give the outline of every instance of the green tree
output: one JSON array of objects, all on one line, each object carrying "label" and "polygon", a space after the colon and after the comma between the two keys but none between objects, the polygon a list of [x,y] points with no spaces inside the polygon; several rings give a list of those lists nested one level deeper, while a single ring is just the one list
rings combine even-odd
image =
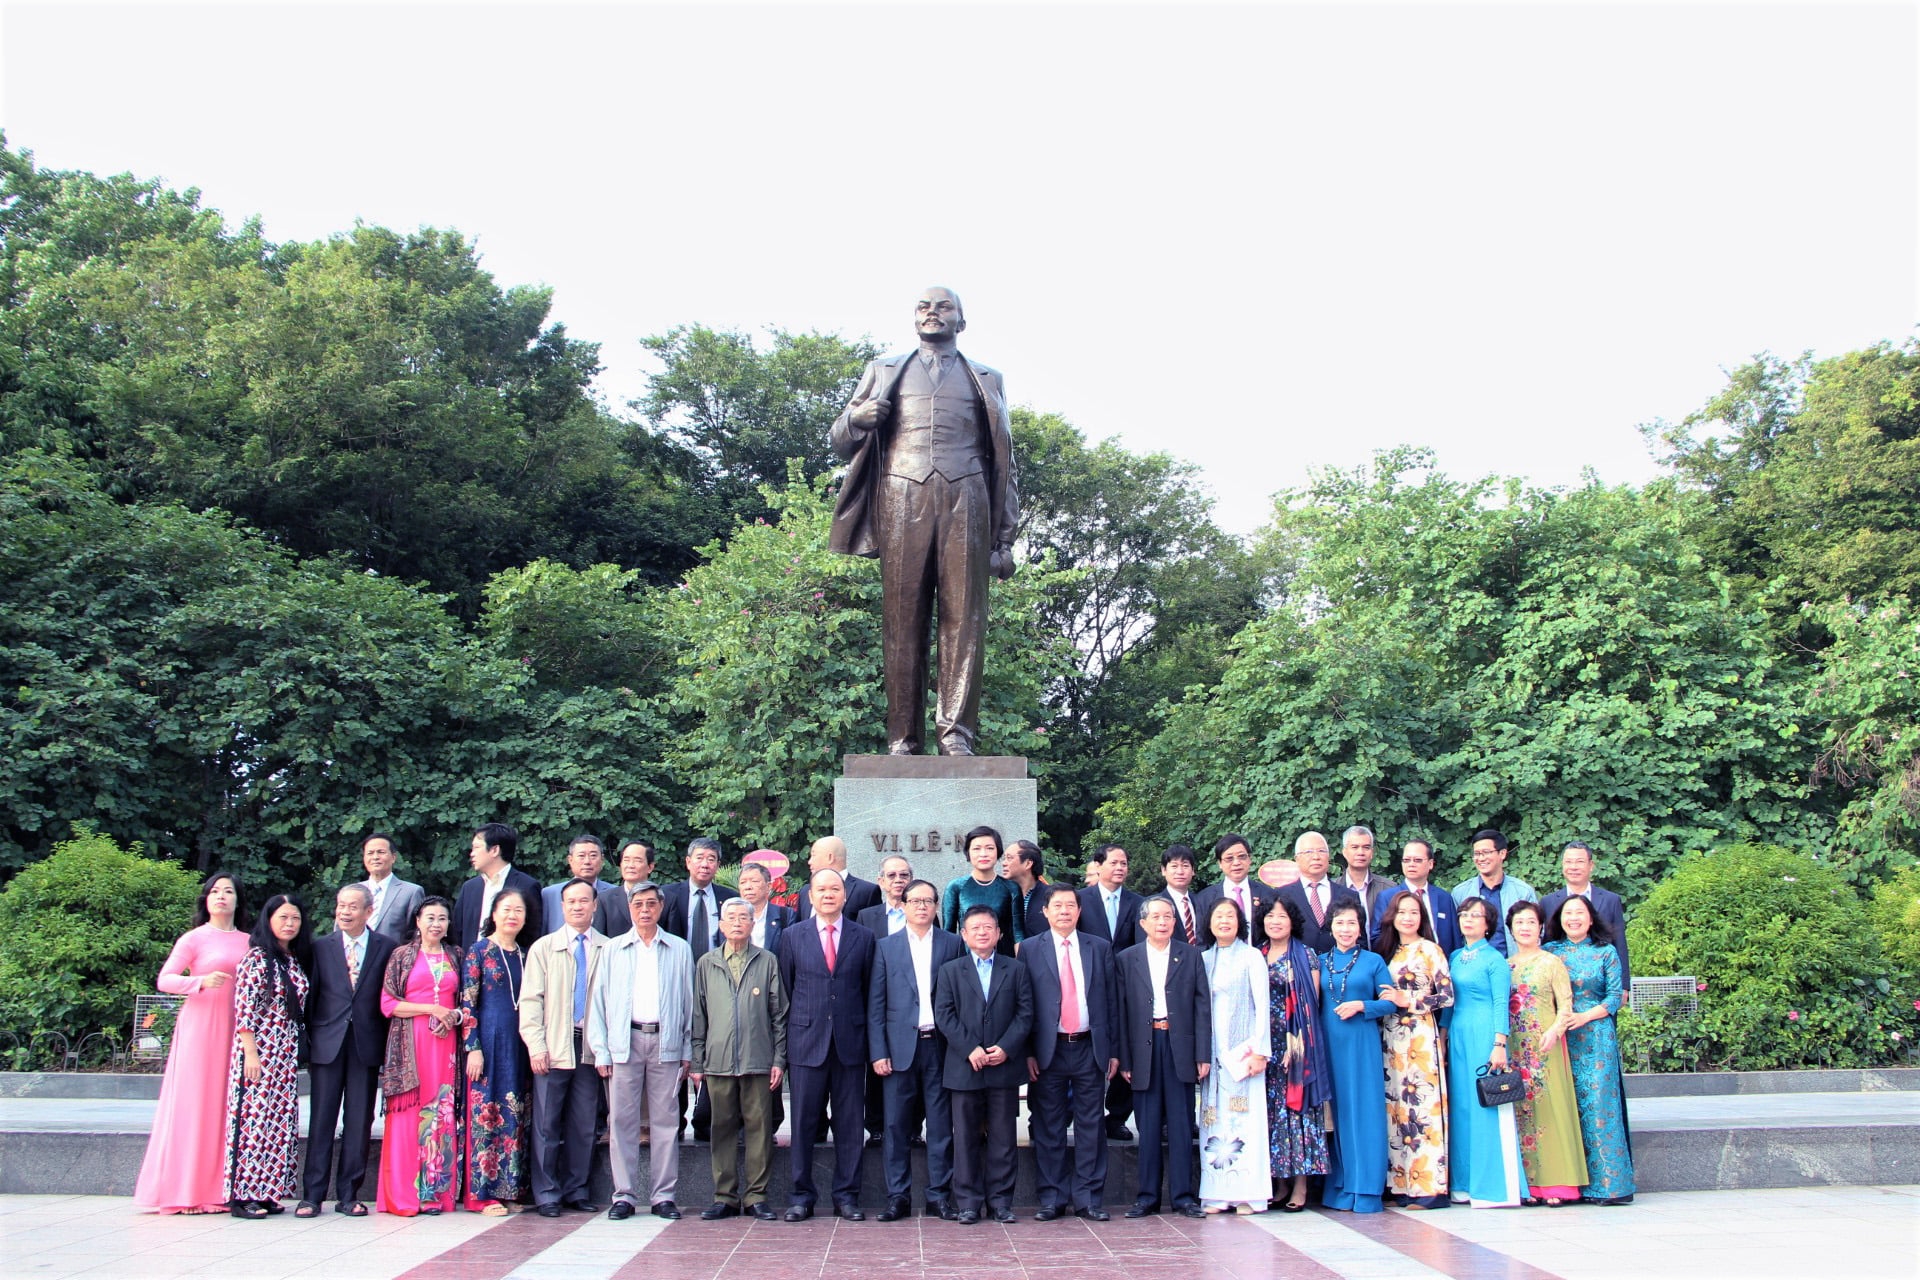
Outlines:
[{"label": "green tree", "polygon": [[1581,837],[1605,852],[1619,887],[1631,897],[1685,851],[1762,835],[1810,846],[1820,838],[1821,818],[1806,808],[1793,703],[1798,675],[1775,658],[1762,617],[1738,606],[1725,579],[1704,568],[1675,507],[1656,496],[1591,485],[1561,494],[1488,481],[1462,485],[1430,470],[1430,455],[1408,450],[1380,456],[1373,472],[1327,473],[1283,509],[1274,536],[1299,563],[1280,608],[1242,632],[1220,684],[1179,706],[1100,815],[1103,831],[1142,846],[1182,838],[1195,845],[1228,828],[1252,834],[1268,853],[1285,854],[1298,831],[1366,822],[1387,846],[1416,833],[1437,839],[1444,873],[1465,869],[1465,838],[1479,825],[1499,826],[1516,839],[1515,871],[1527,879],[1551,880],[1561,842]]},{"label": "green tree", "polygon": [[711,535],[724,536],[736,522],[765,517],[770,510],[761,495],[762,486],[785,486],[791,460],[799,459],[803,476],[811,481],[839,465],[828,444],[829,427],[850,398],[864,365],[880,353],[870,341],[848,341],[834,334],[770,330],[770,347],[761,351],[750,334],[687,324],[641,341],[663,367],[650,376],[647,396],[632,402],[654,428],[691,452],[693,486],[709,500],[705,527]]},{"label": "green tree", "polygon": [[1876,604],[1832,604],[1808,607],[1807,613],[1831,638],[1805,697],[1805,713],[1818,727],[1811,777],[1841,801],[1833,849],[1836,862],[1857,878],[1870,878],[1913,863],[1920,850],[1920,619],[1905,596]]},{"label": "green tree", "polygon": [[1039,603],[1044,626],[1065,639],[1075,663],[1046,689],[1051,760],[1043,826],[1057,849],[1079,854],[1099,803],[1126,773],[1134,750],[1159,727],[1159,705],[1192,685],[1212,683],[1222,673],[1226,641],[1259,612],[1263,581],[1257,563],[1240,542],[1215,526],[1196,468],[1164,453],[1136,455],[1112,439],[1090,446],[1081,432],[1059,416],[1015,408],[1012,427],[1023,502],[1015,553],[1026,561],[1051,563],[1064,571]]},{"label": "green tree", "polygon": [[1791,623],[1803,603],[1920,594],[1920,339],[1902,344],[1885,343],[1818,362],[1806,355],[1791,363],[1764,355],[1733,373],[1727,388],[1679,424],[1654,423],[1646,432],[1685,490],[1703,499],[1701,536],[1712,558],[1756,587],[1772,584],[1777,611]]}]

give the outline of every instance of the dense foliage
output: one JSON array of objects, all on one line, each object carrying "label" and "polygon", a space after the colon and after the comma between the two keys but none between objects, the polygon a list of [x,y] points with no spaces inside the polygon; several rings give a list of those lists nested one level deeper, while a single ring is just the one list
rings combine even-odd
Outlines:
[{"label": "dense foliage", "polygon": [[[1839,874],[1809,857],[1778,847],[1735,845],[1686,859],[1654,888],[1627,928],[1636,969],[1648,973],[1692,975],[1701,983],[1699,1016],[1687,1028],[1686,1054],[1695,1060],[1653,1064],[1755,1070],[1792,1066],[1862,1067],[1904,1058],[1920,1028],[1915,1009],[1917,974],[1889,962],[1859,896]],[[1637,1037],[1674,1051],[1670,1019],[1631,1028],[1626,1051],[1633,1058]]]},{"label": "dense foliage", "polygon": [[177,938],[191,919],[197,895],[198,878],[176,864],[147,857],[138,842],[125,849],[106,836],[80,826],[41,861],[13,878],[0,893],[0,933],[8,940],[0,953],[0,1026],[73,1030],[114,1029],[123,1044],[129,1039],[134,996],[154,990],[154,980]]},{"label": "dense foliage", "polygon": [[[499,817],[523,830],[522,865],[554,877],[572,831],[652,838],[670,875],[692,833],[795,853],[827,824],[839,756],[881,747],[876,567],[825,550],[836,465],[825,439],[874,342],[775,329],[764,338],[688,323],[640,341],[650,386],[622,418],[594,394],[601,352],[568,336],[545,289],[495,282],[466,234],[360,226],[312,243],[277,243],[152,180],[45,170],[0,138],[0,752],[0,877],[33,887],[76,822],[198,873],[218,864],[327,904],[369,828],[394,832],[406,875],[444,893],[463,877],[472,826]],[[1438,842],[1441,880],[1466,873],[1466,837],[1492,823],[1515,838],[1512,870],[1544,889],[1557,882],[1560,844],[1584,838],[1645,927],[1661,891],[1797,858],[1823,886],[1825,924],[1858,934],[1857,968],[1815,958],[1778,973],[1706,928],[1691,952],[1651,934],[1648,956],[1711,973],[1711,1023],[1631,1022],[1635,1048],[1656,1063],[1879,1060],[1912,997],[1919,814],[1920,342],[1815,359],[1757,358],[1695,415],[1647,429],[1671,474],[1641,489],[1447,477],[1426,451],[1404,447],[1280,497],[1271,527],[1250,543],[1221,531],[1193,466],[1090,437],[1057,415],[1022,406],[1013,417],[1023,502],[1015,579],[994,586],[984,748],[1033,759],[1050,861],[1074,861],[1105,836],[1130,846],[1138,885],[1157,884],[1157,850],[1240,829],[1271,857],[1307,827],[1374,826],[1385,871],[1416,832]],[[1801,937],[1796,909],[1768,889],[1754,937]],[[0,1015],[118,1024],[110,1001]],[[1780,1000],[1801,1015],[1767,1048]]]}]

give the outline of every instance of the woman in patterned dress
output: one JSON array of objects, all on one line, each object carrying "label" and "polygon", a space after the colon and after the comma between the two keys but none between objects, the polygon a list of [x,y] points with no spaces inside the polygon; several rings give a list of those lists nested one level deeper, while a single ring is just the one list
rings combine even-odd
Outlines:
[{"label": "woman in patterned dress", "polygon": [[1401,1207],[1411,1209],[1442,1208],[1448,1204],[1445,1070],[1437,1015],[1454,1001],[1448,961],[1435,940],[1432,925],[1418,896],[1403,889],[1383,900],[1373,949],[1386,963],[1396,985],[1385,997],[1398,1008],[1383,1021],[1390,1167],[1387,1190],[1398,1196]]},{"label": "woman in patterned dress", "polygon": [[1545,916],[1535,902],[1518,902],[1507,912],[1507,932],[1513,952],[1508,962],[1513,978],[1511,1052],[1522,1074],[1526,1096],[1514,1106],[1530,1193],[1525,1203],[1545,1202],[1550,1208],[1577,1200],[1587,1175],[1578,1109],[1564,1039],[1572,1008],[1572,984],[1562,961],[1540,948]]},{"label": "woman in patterned dress", "polygon": [[387,1105],[377,1203],[380,1211],[405,1216],[451,1210],[457,1201],[459,1156],[458,1127],[459,1073],[454,1059],[461,1040],[455,1033],[464,1020],[458,1005],[461,958],[460,948],[445,944],[451,909],[444,897],[426,897],[417,909],[408,942],[390,956],[381,999],[383,1011],[391,1018],[386,1059],[381,1078]]},{"label": "woman in patterned dress", "polygon": [[1271,1052],[1267,966],[1260,954],[1242,939],[1246,921],[1237,903],[1223,898],[1208,912],[1207,927],[1214,943],[1203,954],[1210,985],[1213,1066],[1199,1087],[1201,1174],[1199,1193],[1206,1213],[1236,1212],[1246,1214],[1265,1212],[1271,1192],[1265,1076]]},{"label": "woman in patterned dress", "polygon": [[135,1208],[162,1213],[200,1214],[224,1209],[225,1147],[229,1122],[227,1077],[233,1043],[235,975],[250,946],[243,896],[236,878],[218,871],[202,883],[192,929],[178,940],[156,979],[158,990],[186,998],[177,1010],[152,1129],[135,1188]]},{"label": "woman in patterned dress", "polygon": [[519,1034],[518,1007],[523,978],[524,954],[517,941],[526,920],[526,902],[518,890],[504,889],[495,897],[490,917],[482,926],[483,939],[465,956],[460,1006],[465,1017],[467,1146],[465,1208],[491,1216],[505,1216],[509,1204],[520,1199],[527,1185],[528,1149],[525,1135],[530,1103],[530,1070],[526,1047]]},{"label": "woman in patterned dress", "polygon": [[1479,1207],[1518,1207],[1527,1191],[1514,1102],[1492,1107],[1481,1104],[1476,1081],[1481,1069],[1506,1070],[1509,1065],[1512,975],[1506,959],[1487,941],[1494,919],[1494,905],[1484,898],[1470,897],[1456,904],[1456,920],[1465,941],[1448,959],[1456,1001],[1441,1017],[1447,1032],[1449,1103],[1449,1162],[1452,1201]]},{"label": "woman in patterned dress", "polygon": [[[1325,1105],[1331,1096],[1332,1075],[1319,1008],[1319,959],[1299,938],[1301,923],[1300,909],[1285,898],[1271,904],[1263,921],[1269,980],[1270,1041],[1273,1053],[1268,1062],[1266,1085],[1271,1174],[1276,1182],[1276,1196],[1286,1212],[1299,1212],[1306,1206],[1308,1177],[1327,1173],[1327,1147],[1324,1120]],[[1284,1196],[1277,1184],[1290,1183]]]},{"label": "woman in patterned dress", "polygon": [[1576,895],[1565,898],[1546,927],[1547,949],[1564,962],[1571,981],[1574,1011],[1567,1024],[1567,1045],[1589,1176],[1580,1193],[1585,1201],[1609,1205],[1632,1203],[1635,1183],[1619,1047],[1614,1018],[1621,1004],[1623,989],[1619,959],[1606,926],[1594,916],[1586,899]]},{"label": "woman in patterned dress", "polygon": [[235,1028],[228,1077],[230,1123],[227,1130],[225,1195],[233,1217],[260,1219],[283,1211],[279,1201],[297,1191],[299,1139],[298,1054],[309,984],[305,969],[311,965],[311,931],[300,903],[286,894],[269,897],[251,934],[251,947],[236,969],[234,998]]}]

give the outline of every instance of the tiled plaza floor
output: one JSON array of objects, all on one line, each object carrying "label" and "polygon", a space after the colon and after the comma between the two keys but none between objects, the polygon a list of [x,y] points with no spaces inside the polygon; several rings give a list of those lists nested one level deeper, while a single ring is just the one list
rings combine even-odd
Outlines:
[{"label": "tiled plaza floor", "polygon": [[247,1222],[223,1216],[163,1217],[134,1213],[124,1197],[0,1197],[0,1274],[6,1277],[264,1280],[845,1280],[1333,1280],[1434,1280],[1611,1280],[1615,1278],[1920,1277],[1920,1186],[1648,1194],[1628,1207],[1281,1215],[1195,1220],[1167,1217],[1093,1225],[1077,1219],[966,1226],[921,1218],[892,1225],[818,1218],[804,1224],[682,1221],[671,1226],[643,1214],[622,1223],[574,1214],[552,1221],[528,1213],[501,1220],[462,1214],[405,1220],[381,1216]]}]

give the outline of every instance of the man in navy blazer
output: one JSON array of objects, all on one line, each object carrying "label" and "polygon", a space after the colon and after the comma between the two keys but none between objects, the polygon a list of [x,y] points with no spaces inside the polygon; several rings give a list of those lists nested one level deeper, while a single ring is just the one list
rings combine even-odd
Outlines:
[{"label": "man in navy blazer", "polygon": [[1204,948],[1212,943],[1209,921],[1213,906],[1223,900],[1233,900],[1242,913],[1242,940],[1253,943],[1264,942],[1263,917],[1272,904],[1276,892],[1252,876],[1252,857],[1249,840],[1243,836],[1229,832],[1215,843],[1215,854],[1222,873],[1222,881],[1194,892],[1193,902],[1196,909],[1199,940],[1198,945]]},{"label": "man in navy blazer", "polygon": [[1143,1217],[1159,1212],[1162,1171],[1161,1140],[1166,1137],[1166,1178],[1171,1204],[1182,1216],[1203,1217],[1195,1183],[1195,1089],[1211,1066],[1211,1016],[1209,986],[1200,950],[1174,938],[1175,915],[1172,903],[1161,897],[1148,901],[1141,916],[1145,941],[1119,954],[1123,1023],[1120,1045],[1120,1073],[1132,1084],[1140,1128],[1137,1194],[1127,1218]]},{"label": "man in navy blazer", "polygon": [[[1070,886],[1052,886],[1046,901],[1047,932],[1022,941],[1017,954],[1029,971],[1034,993],[1034,1026],[1027,1061],[1033,1144],[1038,1174],[1039,1221],[1051,1221],[1071,1210],[1083,1218],[1105,1222],[1110,1216],[1102,1206],[1108,1163],[1102,1099],[1119,1066],[1120,996],[1111,943],[1077,929],[1080,916],[1079,896]],[[1074,1133],[1072,1178],[1069,1186],[1066,1152],[1070,1107]]]},{"label": "man in navy blazer", "polygon": [[[1448,891],[1429,882],[1435,862],[1430,841],[1417,837],[1405,843],[1402,860],[1404,880],[1398,888],[1414,893],[1424,904],[1434,929],[1438,945],[1448,956],[1465,944],[1457,922],[1457,904]],[[1392,890],[1382,892],[1376,900],[1376,905],[1387,896]]]},{"label": "man in navy blazer", "polygon": [[1577,841],[1567,844],[1563,851],[1562,867],[1565,887],[1548,894],[1540,905],[1544,914],[1550,921],[1568,896],[1582,896],[1588,900],[1593,916],[1609,930],[1619,959],[1624,992],[1631,992],[1631,973],[1625,929],[1623,902],[1618,895],[1592,883],[1594,857],[1591,849],[1586,843]]},{"label": "man in navy blazer", "polygon": [[[471,841],[470,862],[476,874],[463,883],[458,893],[452,923],[452,941],[464,951],[480,939],[480,924],[500,891],[511,889],[521,893],[526,903],[527,920],[520,936],[533,940],[545,935],[543,897],[534,878],[510,864],[517,852],[518,832],[508,824],[494,822],[477,828]],[[558,928],[559,916],[552,921]]]},{"label": "man in navy blazer", "polygon": [[943,1080],[946,1046],[934,1017],[934,999],[943,966],[965,955],[966,948],[957,936],[935,927],[941,891],[928,880],[910,880],[901,901],[907,914],[904,928],[877,939],[869,988],[867,1023],[869,1050],[875,1075],[882,1080],[885,1117],[883,1144],[887,1205],[877,1218],[892,1222],[911,1215],[911,1140],[917,1127],[916,1107],[925,1113],[927,1129],[927,1210],[951,1221],[957,1214],[952,1205],[953,1130],[950,1106]]},{"label": "man in navy blazer", "polygon": [[381,1011],[380,997],[387,961],[398,944],[366,926],[374,896],[364,883],[344,886],[337,894],[333,931],[315,940],[307,1022],[311,1052],[309,1137],[299,1212],[310,1217],[325,1198],[333,1165],[335,1125],[345,1107],[336,1210],[352,1217],[366,1214],[357,1197],[366,1166],[377,1077],[384,1062],[389,1019]]},{"label": "man in navy blazer", "polygon": [[788,1074],[793,1102],[791,1145],[792,1194],[785,1221],[800,1222],[812,1216],[817,1197],[813,1165],[814,1136],[830,1102],[836,1166],[832,1194],[835,1215],[856,1222],[865,1216],[858,1206],[864,1149],[862,1123],[868,1043],[868,984],[875,944],[872,933],[843,915],[845,892],[842,873],[829,868],[815,872],[809,885],[814,914],[782,933],[778,954],[779,973],[788,998]]},{"label": "man in navy blazer", "polygon": [[560,891],[574,879],[584,879],[595,885],[596,905],[591,927],[610,937],[617,933],[624,918],[626,929],[631,930],[630,911],[624,900],[620,886],[598,878],[604,863],[604,851],[600,839],[588,833],[579,833],[570,840],[567,859],[569,874],[561,880],[542,889],[542,919],[556,922],[564,918]]},{"label": "man in navy blazer", "polygon": [[952,1114],[954,1151],[953,1194],[957,1223],[976,1224],[985,1212],[1001,1224],[1018,1221],[1011,1204],[1015,1186],[1016,1112],[1034,1014],[1032,983],[1025,964],[999,953],[1000,927],[994,908],[978,903],[962,917],[962,934],[969,953],[946,964],[936,978],[934,1002],[935,1023],[947,1042],[943,1078]]},{"label": "man in navy blazer", "polygon": [[1334,906],[1342,902],[1351,902],[1361,907],[1364,922],[1366,906],[1353,891],[1333,881],[1328,875],[1330,849],[1324,833],[1308,830],[1295,841],[1295,860],[1300,872],[1300,879],[1274,891],[1275,897],[1292,901],[1299,910],[1303,925],[1301,941],[1315,952],[1323,955],[1334,949],[1334,940],[1327,924]]}]

